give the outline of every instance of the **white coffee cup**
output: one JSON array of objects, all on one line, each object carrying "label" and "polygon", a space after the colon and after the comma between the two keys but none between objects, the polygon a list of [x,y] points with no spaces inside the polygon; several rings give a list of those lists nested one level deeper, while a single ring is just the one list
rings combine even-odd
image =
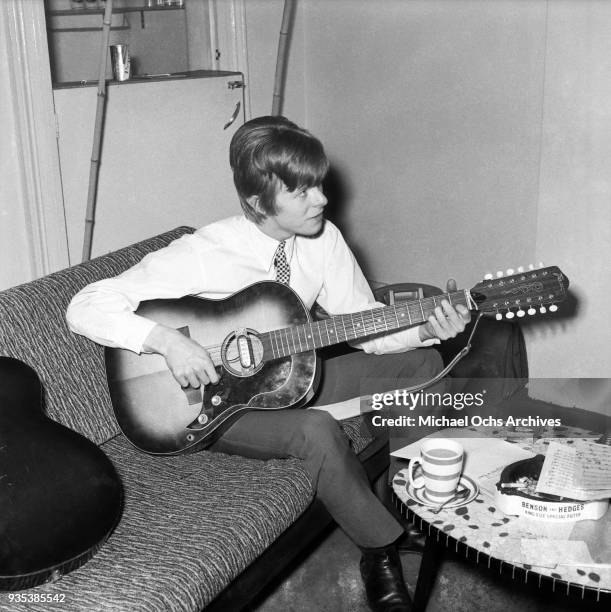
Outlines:
[{"label": "white coffee cup", "polygon": [[[439,438],[432,438],[423,442],[420,449],[421,456],[413,458],[410,462],[408,472],[409,482],[414,489],[425,487],[424,496],[431,501],[442,503],[448,500],[455,494],[462,471],[464,452],[463,446],[454,440]],[[419,464],[423,475],[414,479],[414,471]]]}]

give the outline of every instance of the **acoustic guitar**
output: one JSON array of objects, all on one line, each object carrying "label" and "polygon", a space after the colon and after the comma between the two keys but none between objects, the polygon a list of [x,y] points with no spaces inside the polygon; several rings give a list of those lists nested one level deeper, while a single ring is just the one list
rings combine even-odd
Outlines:
[{"label": "acoustic guitar", "polygon": [[37,375],[32,368],[14,358],[0,357],[0,591],[26,589],[60,577],[84,564],[95,554],[119,520],[122,504],[122,487],[112,463],[96,445],[81,435],[48,418],[43,411],[43,390]]},{"label": "acoustic guitar", "polygon": [[549,267],[498,278],[487,278],[473,288],[360,312],[335,316],[319,321],[313,321],[308,310],[297,295],[287,286],[271,281],[255,283],[225,299],[210,300],[189,296],[174,300],[144,300],[137,309],[137,314],[182,331],[208,350],[220,377],[219,383],[202,389],[182,388],[173,377],[162,356],[154,354],[137,354],[123,349],[107,348],[105,354],[107,375],[111,397],[118,424],[128,439],[139,449],[155,455],[171,455],[200,450],[214,441],[243,413],[250,410],[273,410],[302,406],[312,397],[317,365],[316,349],[339,343],[387,333],[423,323],[442,299],[503,318],[519,317],[545,310],[555,311],[566,296],[568,280],[557,267]]}]

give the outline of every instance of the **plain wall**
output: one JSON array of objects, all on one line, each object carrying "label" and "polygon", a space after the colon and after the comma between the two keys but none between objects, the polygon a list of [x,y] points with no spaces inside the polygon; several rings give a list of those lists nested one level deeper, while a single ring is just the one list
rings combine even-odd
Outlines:
[{"label": "plain wall", "polygon": [[589,2],[557,1],[549,2],[540,186],[537,215],[537,257],[559,262],[571,281],[571,316],[561,317],[559,321],[530,326],[527,331],[529,358],[534,375],[540,377],[572,377],[571,381],[560,381],[551,386],[533,381],[532,392],[541,398],[567,405],[584,405],[611,415],[611,381],[590,381],[589,378],[611,378],[611,322],[607,306],[610,301],[611,259],[611,85],[611,3],[598,0]]},{"label": "plain wall", "polygon": [[[469,288],[487,273],[530,264],[558,265],[571,279],[571,299],[556,315],[539,318],[524,326],[532,377],[606,377],[611,373],[610,324],[603,308],[609,296],[610,225],[609,186],[611,179],[609,90],[611,3],[594,0],[495,0],[387,0],[383,3],[364,0],[299,0],[287,82],[285,114],[307,126],[324,141],[335,170],[329,213],[336,217],[371,281],[419,280],[441,286],[450,275]],[[277,41],[283,3],[279,0],[247,2],[250,85],[253,116],[269,112]]]},{"label": "plain wall", "polygon": [[[283,12],[283,0],[248,0],[245,5],[247,29],[248,62],[249,74],[248,84],[251,107],[251,116],[269,115],[272,109],[272,105],[279,36],[281,28]],[[304,28],[305,24],[304,11],[308,9],[308,4],[302,0],[297,0],[296,5],[292,36],[289,48],[289,55],[284,92],[283,114],[300,124],[306,124],[306,105],[309,98],[306,94],[305,54],[307,49]]]},{"label": "plain wall", "polygon": [[443,286],[450,275],[469,287],[487,272],[530,263],[535,249],[544,39],[544,4],[520,2],[470,2],[390,1],[383,4],[353,0],[322,2],[314,0],[306,4],[306,70],[307,123],[323,139],[338,172],[342,225],[371,279],[390,283],[411,279]]}]

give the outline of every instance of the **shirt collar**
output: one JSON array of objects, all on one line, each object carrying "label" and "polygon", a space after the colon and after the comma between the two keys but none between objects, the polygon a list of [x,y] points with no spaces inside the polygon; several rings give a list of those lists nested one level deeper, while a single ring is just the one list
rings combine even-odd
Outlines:
[{"label": "shirt collar", "polygon": [[[244,223],[246,224],[248,237],[252,251],[254,257],[264,269],[271,271],[274,266],[274,259],[276,251],[280,242],[261,231],[255,223],[244,217]],[[285,252],[289,265],[293,254],[295,242],[295,235],[285,240]]]}]

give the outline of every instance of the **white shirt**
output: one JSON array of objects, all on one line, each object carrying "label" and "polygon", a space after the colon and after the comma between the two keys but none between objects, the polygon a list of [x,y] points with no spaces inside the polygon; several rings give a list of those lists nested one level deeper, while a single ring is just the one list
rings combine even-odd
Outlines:
[{"label": "white shirt", "polygon": [[[103,345],[128,349],[140,354],[144,341],[156,323],[133,313],[141,301],[152,299],[172,299],[190,295],[212,299],[222,299],[255,282],[275,279],[274,256],[279,242],[263,233],[254,223],[242,216],[235,216],[205,226],[193,234],[182,236],[166,247],[144,257],[140,263],[116,277],[96,282],[86,287],[75,296],[68,307],[67,320],[71,330]],[[364,275],[339,230],[330,221],[325,221],[323,231],[316,237],[293,236],[285,241],[285,250],[290,267],[290,286],[300,297],[309,309],[316,300],[330,315],[353,313],[383,305],[376,302]],[[352,345],[371,353],[400,352],[432,344],[437,341],[419,341],[418,326]]]}]

